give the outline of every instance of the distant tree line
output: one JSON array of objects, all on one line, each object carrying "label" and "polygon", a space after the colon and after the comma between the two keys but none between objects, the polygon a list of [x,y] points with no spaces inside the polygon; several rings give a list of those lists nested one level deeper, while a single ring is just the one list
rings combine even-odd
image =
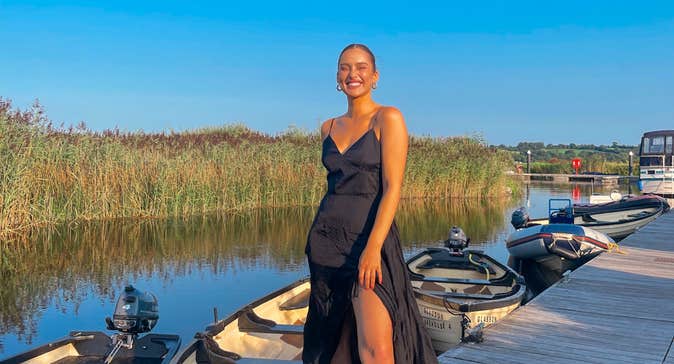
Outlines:
[{"label": "distant tree line", "polygon": [[493,147],[509,152],[516,163],[527,164],[527,151],[531,151],[531,173],[572,173],[571,160],[575,158],[581,158],[581,173],[627,174],[628,170],[629,151],[634,152],[633,168],[638,168],[638,146],[632,145],[625,145],[614,142],[610,145],[574,144],[546,144],[542,142],[520,142],[516,146],[498,145]]}]

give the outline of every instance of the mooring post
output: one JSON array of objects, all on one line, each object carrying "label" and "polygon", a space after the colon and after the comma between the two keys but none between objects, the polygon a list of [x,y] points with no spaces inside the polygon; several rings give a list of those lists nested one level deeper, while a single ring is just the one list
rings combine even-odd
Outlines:
[{"label": "mooring post", "polygon": [[628,152],[629,156],[628,171],[628,175],[631,177],[633,173],[633,154],[635,154],[631,151]]},{"label": "mooring post", "polygon": [[530,172],[531,154],[531,151],[529,150],[527,150],[527,172],[528,174],[532,172]]}]

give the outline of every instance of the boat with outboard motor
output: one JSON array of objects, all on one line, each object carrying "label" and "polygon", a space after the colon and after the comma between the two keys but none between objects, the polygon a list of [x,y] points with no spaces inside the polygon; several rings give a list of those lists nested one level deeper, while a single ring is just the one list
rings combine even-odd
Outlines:
[{"label": "boat with outboard motor", "polygon": [[573,204],[567,199],[551,199],[551,201],[566,201],[567,205],[549,212],[556,214],[557,221],[551,221],[550,217],[546,218],[530,219],[526,209],[522,207],[512,213],[511,224],[518,229],[558,222],[574,224],[589,228],[605,234],[615,240],[622,239],[655,219],[663,213],[668,211],[670,207],[666,199],[655,195],[642,195],[640,196],[625,196],[615,201],[596,204]]},{"label": "boat with outboard motor", "polygon": [[[435,351],[443,351],[451,344],[457,344],[463,339],[479,340],[480,328],[496,321],[520,305],[525,292],[524,280],[507,266],[499,263],[480,251],[461,250],[468,244],[464,234],[464,245],[449,245],[453,248],[428,248],[407,261],[416,300],[422,312],[423,319],[431,333]],[[308,303],[311,290],[309,278],[304,278],[250,303],[226,318],[209,325],[174,357],[172,364],[213,362],[226,363],[300,363],[303,346],[303,327],[308,310]],[[451,244],[456,244],[456,234]]]},{"label": "boat with outboard motor", "polygon": [[111,336],[99,331],[73,331],[68,336],[25,352],[0,361],[3,364],[28,363],[32,364],[51,363],[147,363],[168,364],[178,350],[181,342],[179,335],[149,334],[139,337],[139,335],[151,331],[158,321],[158,304],[154,294],[141,292],[129,284],[120,296],[117,302],[113,318],[106,318],[107,329],[119,331]]},{"label": "boat with outboard motor", "polygon": [[422,317],[431,337],[435,351],[445,351],[461,342],[474,341],[481,342],[481,329],[496,322],[520,306],[525,296],[526,288],[523,278],[509,267],[497,261],[482,251],[466,249],[470,241],[459,227],[453,227],[444,248],[428,248],[408,259],[407,263],[415,296]]},{"label": "boat with outboard motor", "polygon": [[269,294],[245,306],[226,318],[207,326],[205,331],[196,334],[195,338],[174,357],[173,363],[300,363],[303,347],[303,330],[308,308],[310,289],[310,281],[307,277]]},{"label": "boat with outboard motor", "polygon": [[567,271],[572,271],[603,252],[613,249],[618,249],[617,246],[609,236],[586,227],[572,224],[552,224],[548,225],[540,225],[518,230],[510,235],[506,241],[506,246],[510,254],[508,265],[526,278],[527,286],[533,296],[537,295],[562,278]]},{"label": "boat with outboard motor", "polygon": [[506,245],[511,257],[526,260],[533,260],[540,264],[547,269],[561,274],[568,270],[572,270],[601,253],[617,247],[614,241],[607,235],[589,228],[577,225],[576,224],[559,224],[539,225],[515,231],[506,239]]}]

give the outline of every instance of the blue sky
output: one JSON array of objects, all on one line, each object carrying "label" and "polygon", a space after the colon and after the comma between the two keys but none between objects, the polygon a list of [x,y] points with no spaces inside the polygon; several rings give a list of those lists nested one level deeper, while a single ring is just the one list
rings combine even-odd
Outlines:
[{"label": "blue sky", "polygon": [[355,42],[368,44],[376,54],[381,76],[374,100],[401,108],[412,134],[442,136],[481,134],[491,144],[515,144],[520,141],[542,141],[548,143],[637,144],[642,131],[674,128],[674,2],[589,1],[391,2],[240,2],[115,1],[111,2],[21,2],[0,0],[0,95],[25,108],[38,97],[52,120],[69,124],[84,120],[92,130],[117,127],[124,130],[181,130],[238,122],[268,133],[284,131],[290,124],[309,129],[317,128],[319,121],[345,112],[345,98],[335,90],[336,57],[344,45]]}]

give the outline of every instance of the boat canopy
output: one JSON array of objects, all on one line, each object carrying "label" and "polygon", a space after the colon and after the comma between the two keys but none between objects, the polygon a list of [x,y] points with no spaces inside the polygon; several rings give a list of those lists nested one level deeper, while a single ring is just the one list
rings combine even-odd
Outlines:
[{"label": "boat canopy", "polygon": [[640,148],[640,166],[672,166],[673,159],[674,130],[661,130],[659,131],[653,131],[644,133],[642,137]]}]

